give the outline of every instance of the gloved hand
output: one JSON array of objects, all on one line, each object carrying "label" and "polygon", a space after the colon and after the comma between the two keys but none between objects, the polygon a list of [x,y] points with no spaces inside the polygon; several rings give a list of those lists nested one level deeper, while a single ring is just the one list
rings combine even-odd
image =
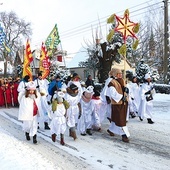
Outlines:
[{"label": "gloved hand", "polygon": [[128,94],[129,94],[129,89],[126,87],[124,87],[124,92]]},{"label": "gloved hand", "polygon": [[126,98],[128,97],[124,96],[123,96],[121,100],[124,102],[128,100]]},{"label": "gloved hand", "polygon": [[79,113],[78,119],[80,119],[81,115],[81,113]]},{"label": "gloved hand", "polygon": [[145,95],[151,94],[151,91],[150,90],[146,92]]}]

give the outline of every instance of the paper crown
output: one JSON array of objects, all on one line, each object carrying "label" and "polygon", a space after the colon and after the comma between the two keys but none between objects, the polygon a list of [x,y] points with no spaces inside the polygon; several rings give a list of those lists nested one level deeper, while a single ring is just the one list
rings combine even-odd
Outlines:
[{"label": "paper crown", "polygon": [[57,96],[62,98],[66,95],[61,91],[59,91],[58,93],[57,91]]},{"label": "paper crown", "polygon": [[31,82],[28,82],[27,86],[27,90],[36,90],[36,87],[34,82],[33,81],[29,81]]},{"label": "paper crown", "polygon": [[147,80],[145,79],[151,78],[150,74],[148,73],[146,74],[145,75],[144,79]]}]

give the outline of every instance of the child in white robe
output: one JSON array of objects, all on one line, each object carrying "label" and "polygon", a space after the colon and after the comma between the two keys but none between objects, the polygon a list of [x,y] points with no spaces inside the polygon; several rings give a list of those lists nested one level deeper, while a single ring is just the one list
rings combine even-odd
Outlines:
[{"label": "child in white robe", "polygon": [[59,135],[60,135],[60,143],[61,145],[65,145],[64,138],[64,134],[66,130],[66,110],[65,106],[63,102],[64,93],[63,92],[59,92],[58,91],[57,96],[52,102],[52,112],[51,114],[52,120],[50,124],[51,137],[53,142],[57,141],[56,140],[56,136]]},{"label": "child in white robe", "polygon": [[78,120],[78,124],[77,128],[81,135],[84,136],[86,135],[86,133],[90,135],[92,135],[91,131],[92,125],[92,104],[91,100],[93,92],[94,87],[92,86],[88,86],[83,93],[80,101],[81,111],[81,115],[79,119]]},{"label": "child in white robe", "polygon": [[100,93],[97,91],[95,91],[92,97],[92,124],[93,130],[95,130],[100,131],[101,129],[101,122],[104,116],[104,111],[102,114],[101,111],[102,102],[100,98]]},{"label": "child in white robe", "polygon": [[20,106],[19,104],[19,109],[18,120],[22,120],[23,122],[23,130],[25,133],[26,138],[29,142],[30,138],[30,136],[33,136],[33,143],[36,144],[37,142],[37,137],[38,119],[37,121],[38,114],[41,114],[42,112],[41,107],[40,94],[36,91],[36,87],[33,81],[27,83],[27,88],[23,91],[19,93],[18,99]]}]

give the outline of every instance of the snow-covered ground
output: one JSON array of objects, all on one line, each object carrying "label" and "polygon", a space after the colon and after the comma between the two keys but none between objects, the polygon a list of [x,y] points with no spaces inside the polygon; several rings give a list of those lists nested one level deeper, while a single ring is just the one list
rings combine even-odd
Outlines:
[{"label": "snow-covered ground", "polygon": [[38,144],[34,145],[31,141],[26,141],[20,122],[16,119],[18,110],[17,108],[12,108],[8,109],[4,108],[0,108],[0,170],[7,170],[11,169],[16,170],[35,170],[39,169],[43,170],[48,169],[54,170],[61,169],[67,170],[78,169],[85,169],[89,170],[93,169],[98,170],[105,170],[109,169],[120,170],[162,170],[169,169],[170,151],[170,99],[170,95],[160,94],[156,94],[154,97],[154,118],[155,124],[148,124],[146,120],[142,122],[137,118],[129,120],[128,125],[131,134],[130,143],[123,143],[120,136],[116,136],[112,137],[108,135],[106,131],[109,125],[107,120],[104,121],[102,127],[102,132],[93,132],[93,136],[82,136],[78,135],[78,139],[75,141],[68,136],[68,131],[65,135],[66,146],[61,146],[57,140],[56,144],[52,142],[50,136],[50,132],[43,130],[43,126],[41,123],[38,135]]}]

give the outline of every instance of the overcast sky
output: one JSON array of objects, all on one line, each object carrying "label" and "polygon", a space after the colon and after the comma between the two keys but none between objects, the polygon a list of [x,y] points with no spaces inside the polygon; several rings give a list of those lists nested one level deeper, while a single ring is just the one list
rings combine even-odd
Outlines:
[{"label": "overcast sky", "polygon": [[53,28],[57,23],[60,36],[62,47],[65,50],[69,53],[73,53],[79,50],[80,46],[85,45],[85,42],[93,41],[92,36],[92,30],[94,31],[99,23],[101,24],[104,40],[106,36],[106,32],[109,26],[106,26],[106,19],[115,12],[119,16],[123,15],[125,9],[129,9],[131,13],[129,18],[134,22],[138,22],[146,10],[145,7],[155,3],[160,2],[159,0],[142,0],[138,1],[134,0],[46,0],[28,0],[30,1],[22,0],[0,0],[0,2],[3,2],[3,5],[0,5],[0,11],[15,11],[19,18],[23,18],[28,22],[32,22],[33,35],[31,41],[31,47],[36,47],[34,46],[40,47],[42,42],[45,40]]}]

